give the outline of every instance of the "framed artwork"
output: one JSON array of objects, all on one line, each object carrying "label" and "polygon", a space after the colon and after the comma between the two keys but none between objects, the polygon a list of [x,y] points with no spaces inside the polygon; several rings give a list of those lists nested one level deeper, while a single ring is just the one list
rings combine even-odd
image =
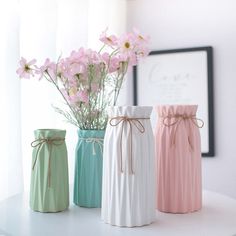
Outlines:
[{"label": "framed artwork", "polygon": [[[213,48],[208,46],[206,47],[202,47],[166,50],[156,51],[152,51],[146,59],[142,61],[139,65],[134,67],[133,72],[133,91],[134,97],[133,99],[134,105],[147,105],[156,106],[159,104],[180,104],[184,105],[197,104],[198,108],[197,117],[204,121],[204,127],[200,129],[201,137],[202,156],[210,157],[214,157],[214,125],[213,102]],[[151,120],[153,127],[156,125],[157,116],[157,112],[153,110]]]}]

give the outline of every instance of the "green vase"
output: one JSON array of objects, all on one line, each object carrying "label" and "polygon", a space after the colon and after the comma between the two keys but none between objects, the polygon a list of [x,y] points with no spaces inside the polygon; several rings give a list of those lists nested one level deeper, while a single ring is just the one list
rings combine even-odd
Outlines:
[{"label": "green vase", "polygon": [[35,211],[46,212],[55,212],[62,211],[68,208],[69,204],[69,194],[68,173],[68,169],[67,150],[65,142],[66,130],[48,129],[39,129],[34,131],[35,137],[35,141],[32,142],[33,152],[32,167],[31,176],[30,199],[30,205],[31,209]]},{"label": "green vase", "polygon": [[101,201],[102,179],[102,164],[103,146],[103,142],[105,131],[103,130],[78,130],[78,135],[79,137],[76,149],[75,173],[74,184],[74,203],[79,206],[93,208],[101,208]]}]

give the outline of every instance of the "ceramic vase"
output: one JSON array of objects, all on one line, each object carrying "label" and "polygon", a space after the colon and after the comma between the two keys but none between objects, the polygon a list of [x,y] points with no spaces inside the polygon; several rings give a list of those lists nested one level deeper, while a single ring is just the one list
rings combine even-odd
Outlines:
[{"label": "ceramic vase", "polygon": [[74,203],[79,206],[83,207],[94,208],[100,208],[101,206],[102,177],[103,149],[104,130],[78,130],[78,141],[76,149],[75,171],[74,182]]},{"label": "ceramic vase", "polygon": [[30,185],[30,205],[31,209],[35,211],[46,212],[55,212],[62,211],[68,208],[69,204],[69,194],[68,173],[68,169],[67,150],[65,142],[66,130],[48,129],[39,129],[34,131],[35,137],[35,141],[32,142],[33,151],[32,158],[31,187]]},{"label": "ceramic vase", "polygon": [[201,158],[200,135],[199,128],[203,125],[201,120],[196,117],[197,105],[165,105],[157,107],[158,117],[158,122],[155,134],[157,165],[157,209],[163,212],[176,213],[186,213],[199,210],[202,206],[202,195],[201,172]]},{"label": "ceramic vase", "polygon": [[117,106],[109,108],[109,118],[104,140],[102,199],[102,211],[101,215],[104,222],[112,225],[130,227],[147,225],[155,221],[155,185],[154,142],[153,134],[150,122],[150,115],[153,107],[146,107],[132,106],[124,107]]}]

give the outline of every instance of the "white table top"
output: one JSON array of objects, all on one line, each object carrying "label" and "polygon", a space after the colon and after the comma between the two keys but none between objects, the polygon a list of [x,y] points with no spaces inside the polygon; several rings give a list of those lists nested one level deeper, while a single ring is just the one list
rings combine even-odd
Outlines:
[{"label": "white table top", "polygon": [[69,235],[88,236],[121,236],[138,236],[142,235],[149,236],[181,236],[231,236],[236,235],[236,200],[223,195],[207,191],[204,191],[203,198],[203,209],[198,212],[187,214],[172,214],[162,213],[157,211],[157,218],[156,222],[148,226],[131,228],[120,228],[115,226],[111,226],[103,223],[100,218],[100,209],[92,209],[77,207],[72,202],[68,211],[57,213],[42,213],[34,212],[29,209],[28,200],[28,196],[22,195],[17,195],[6,200],[0,203],[0,236],[26,236],[30,235],[35,236],[48,236],[61,235],[65,236]]}]

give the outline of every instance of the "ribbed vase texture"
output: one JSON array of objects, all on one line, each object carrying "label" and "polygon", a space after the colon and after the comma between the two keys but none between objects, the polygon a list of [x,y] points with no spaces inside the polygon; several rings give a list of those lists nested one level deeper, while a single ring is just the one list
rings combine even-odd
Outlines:
[{"label": "ribbed vase texture", "polygon": [[155,202],[156,194],[154,148],[154,139],[149,117],[153,107],[115,107],[110,107],[109,114],[109,119],[105,135],[104,142],[103,169],[102,204],[102,209],[101,216],[103,221],[112,225],[130,227],[146,225],[155,221],[155,210],[156,206]]},{"label": "ribbed vase texture", "polygon": [[76,149],[75,171],[74,182],[74,203],[79,206],[91,208],[100,208],[101,206],[102,177],[103,149],[104,130],[78,130],[78,135],[79,137]]},{"label": "ribbed vase texture", "polygon": [[202,207],[202,195],[201,172],[201,158],[200,135],[196,117],[197,105],[163,105],[157,107],[158,117],[158,122],[155,134],[156,140],[157,170],[157,207],[160,211],[172,213],[186,213],[198,210]]},{"label": "ribbed vase texture", "polygon": [[55,212],[62,211],[68,208],[69,204],[69,194],[68,173],[68,169],[67,150],[64,138],[65,140],[66,130],[44,129],[34,130],[35,138],[35,146],[33,150],[32,159],[31,183],[30,192],[30,206],[34,211],[47,212]]}]

